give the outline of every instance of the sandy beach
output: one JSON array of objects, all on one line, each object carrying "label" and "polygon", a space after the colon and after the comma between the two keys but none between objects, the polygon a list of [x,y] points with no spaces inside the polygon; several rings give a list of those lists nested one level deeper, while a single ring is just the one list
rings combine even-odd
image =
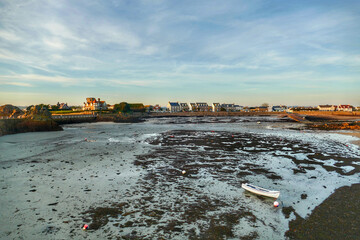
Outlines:
[{"label": "sandy beach", "polygon": [[360,146],[360,131],[350,131],[346,132],[342,131],[343,132],[338,132],[336,133],[352,136],[354,137],[358,140],[353,140],[352,143],[357,145]]},{"label": "sandy beach", "polygon": [[[301,124],[270,116],[248,116],[244,117],[194,117],[150,119],[142,123],[89,123],[64,125],[64,131],[58,132],[25,133],[0,137],[1,204],[0,239],[216,239],[277,239],[296,238],[307,235],[299,230],[296,235],[287,233],[293,225],[292,221],[311,218],[316,209],[328,208],[323,202],[339,188],[359,183],[360,161],[359,146],[353,143],[360,140],[358,133],[348,132],[344,134],[301,129]],[[274,199],[264,198],[244,191],[241,187],[242,182],[250,182],[269,189],[281,190],[278,208],[273,207]],[[90,225],[88,230],[81,229],[84,224]]]}]

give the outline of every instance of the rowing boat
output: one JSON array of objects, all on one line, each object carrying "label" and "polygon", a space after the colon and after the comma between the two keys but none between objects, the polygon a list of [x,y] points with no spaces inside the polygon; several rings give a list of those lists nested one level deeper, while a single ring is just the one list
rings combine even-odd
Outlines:
[{"label": "rowing boat", "polygon": [[265,196],[274,198],[278,198],[280,194],[280,191],[274,191],[266,189],[253,185],[247,183],[243,183],[242,186],[244,189],[253,193]]}]

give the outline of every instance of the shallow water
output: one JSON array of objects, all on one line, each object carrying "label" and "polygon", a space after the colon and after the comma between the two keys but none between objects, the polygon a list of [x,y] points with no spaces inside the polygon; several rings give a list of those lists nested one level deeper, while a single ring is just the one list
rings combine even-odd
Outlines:
[{"label": "shallow water", "polygon": [[[299,125],[271,117],[195,118],[173,118],[151,119],[144,123],[130,124],[100,123],[67,125],[62,132],[25,133],[0,137],[0,186],[2,193],[0,197],[1,214],[0,225],[1,239],[17,238],[30,239],[57,239],[61,238],[92,239],[123,236],[145,239],[164,238],[169,239],[204,238],[214,237],[228,239],[238,239],[246,236],[250,239],[282,239],[294,214],[287,218],[281,209],[291,206],[300,216],[305,217],[338,187],[359,182],[360,158],[359,147],[350,143],[354,137],[325,132],[286,130]],[[241,189],[241,182],[249,182],[267,188],[281,191],[279,208],[273,208],[273,199],[258,197]],[[85,223],[93,227],[85,232],[80,227]]]}]

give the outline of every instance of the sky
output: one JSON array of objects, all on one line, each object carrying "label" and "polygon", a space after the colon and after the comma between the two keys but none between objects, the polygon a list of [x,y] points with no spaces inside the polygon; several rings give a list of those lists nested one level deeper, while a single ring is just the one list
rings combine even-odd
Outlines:
[{"label": "sky", "polygon": [[245,106],[254,106],[266,103],[273,105],[283,104],[290,106],[298,105],[311,106],[322,104],[350,104],[360,107],[360,0],[303,0],[299,1],[279,0],[270,1],[266,0],[196,0],[76,0],[47,1],[39,0],[0,0],[0,105],[9,104],[20,106],[43,103],[52,104],[64,102],[70,105],[82,105],[87,97],[100,98],[110,104],[123,102],[166,105],[168,101],[220,103],[233,103]]}]

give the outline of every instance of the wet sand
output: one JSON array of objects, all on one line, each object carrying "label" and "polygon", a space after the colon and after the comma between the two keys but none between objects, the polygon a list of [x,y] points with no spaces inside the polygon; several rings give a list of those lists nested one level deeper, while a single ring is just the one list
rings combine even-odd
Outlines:
[{"label": "wet sand", "polygon": [[[342,131],[336,132],[340,134],[352,136],[357,138],[360,139],[360,131],[355,131],[356,130],[352,131]],[[357,145],[360,146],[360,140],[353,140],[352,143]]]},{"label": "wet sand", "polygon": [[289,225],[289,229],[286,234],[290,239],[312,239],[316,240],[321,239],[359,239],[360,234],[360,184],[355,184],[350,187],[346,186],[338,189],[328,198],[324,202],[317,206],[309,217],[305,219],[297,216],[296,220],[291,221]]},{"label": "wet sand", "polygon": [[[0,138],[0,168],[1,174],[0,187],[3,193],[0,198],[2,213],[0,224],[1,239],[115,239],[284,239],[292,220],[310,217],[315,208],[329,208],[320,204],[338,188],[359,182],[360,165],[359,147],[350,143],[356,138],[346,135],[308,130],[287,130],[300,125],[283,119],[267,117],[211,118],[174,118],[152,119],[140,124],[126,124],[104,123],[68,125],[63,132],[19,134]],[[273,207],[273,199],[259,197],[241,189],[241,182],[251,182],[267,188],[281,190],[279,209]],[[85,231],[80,228],[85,223],[89,225],[89,230]]]}]

